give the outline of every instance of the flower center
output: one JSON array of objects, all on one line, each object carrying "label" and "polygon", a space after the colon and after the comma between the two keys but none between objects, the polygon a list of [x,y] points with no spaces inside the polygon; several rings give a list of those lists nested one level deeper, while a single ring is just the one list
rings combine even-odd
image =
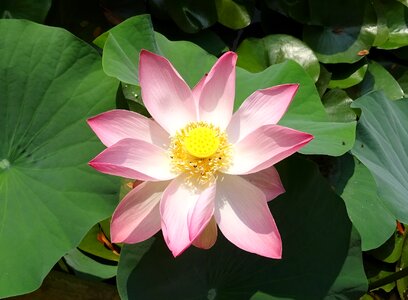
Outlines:
[{"label": "flower center", "polygon": [[190,184],[207,184],[214,180],[217,172],[221,171],[229,166],[231,153],[231,146],[228,142],[227,135],[214,125],[204,122],[192,122],[180,130],[172,137],[169,150],[173,171],[180,174],[185,173]]},{"label": "flower center", "polygon": [[201,126],[203,127],[192,128],[188,133],[184,140],[184,144],[186,149],[188,153],[198,158],[204,158],[209,157],[217,151],[220,144],[220,139],[218,136],[218,132],[212,128]]}]

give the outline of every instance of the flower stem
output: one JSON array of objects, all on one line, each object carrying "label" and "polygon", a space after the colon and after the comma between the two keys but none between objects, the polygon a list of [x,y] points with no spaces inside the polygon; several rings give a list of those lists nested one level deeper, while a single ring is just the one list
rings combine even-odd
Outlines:
[{"label": "flower stem", "polygon": [[408,267],[406,267],[390,275],[373,282],[369,284],[369,288],[368,290],[370,291],[374,289],[378,288],[387,284],[398,280],[406,276],[408,276]]}]

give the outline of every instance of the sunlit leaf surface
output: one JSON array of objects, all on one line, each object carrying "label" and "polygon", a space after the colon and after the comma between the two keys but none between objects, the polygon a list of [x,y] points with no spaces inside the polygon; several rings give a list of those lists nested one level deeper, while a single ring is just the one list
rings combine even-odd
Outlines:
[{"label": "sunlit leaf surface", "polygon": [[0,298],[28,292],[36,289],[58,259],[79,243],[81,239],[94,224],[110,215],[116,202],[116,180],[93,171],[86,163],[103,148],[87,127],[86,118],[113,107],[117,81],[106,76],[101,69],[99,56],[96,51],[64,30],[47,27],[26,21],[10,20],[0,20],[0,34],[2,41],[0,48],[0,129],[2,135],[0,142],[0,244],[0,270]]}]

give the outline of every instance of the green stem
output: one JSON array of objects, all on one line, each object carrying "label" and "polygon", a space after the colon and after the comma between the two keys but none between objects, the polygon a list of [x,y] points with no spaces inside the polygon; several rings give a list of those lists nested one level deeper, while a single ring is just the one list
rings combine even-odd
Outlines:
[{"label": "green stem", "polygon": [[405,268],[390,275],[386,277],[380,279],[369,284],[369,290],[372,290],[380,287],[387,284],[398,280],[406,276],[408,276],[408,267],[405,267]]}]

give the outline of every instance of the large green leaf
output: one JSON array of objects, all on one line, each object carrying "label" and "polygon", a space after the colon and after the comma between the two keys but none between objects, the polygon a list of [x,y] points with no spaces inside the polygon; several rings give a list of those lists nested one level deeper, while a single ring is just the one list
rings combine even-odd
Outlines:
[{"label": "large green leaf", "polygon": [[326,91],[330,82],[332,74],[330,71],[328,71],[326,67],[324,67],[321,63],[320,68],[320,74],[318,79],[315,84],[318,91],[320,97],[322,97]]},{"label": "large green leaf", "polygon": [[[371,2],[375,11],[377,18],[376,34],[375,39],[373,43],[373,46],[377,47],[378,46],[385,43],[388,39],[389,34],[389,30],[387,26],[387,20],[386,11],[384,7],[383,8],[382,0],[374,0]],[[387,1],[390,2],[392,1]]]},{"label": "large green leaf", "polygon": [[[138,84],[138,72],[139,54],[141,49],[145,49],[156,52],[157,50],[153,34],[153,28],[151,22],[150,17],[146,15],[141,15],[136,18],[132,18],[125,21],[118,26],[113,28],[109,31],[104,44],[103,62],[103,68],[107,75],[114,77],[125,83],[136,85]],[[127,45],[124,50],[123,45]]]},{"label": "large green leaf", "polygon": [[381,92],[373,92],[355,101],[351,107],[362,109],[362,114],[357,127],[357,136],[355,145],[351,151],[371,172],[376,182],[380,198],[384,201],[384,205],[391,211],[395,218],[405,223],[408,223],[408,162],[408,133],[407,129],[408,119],[408,101],[405,99],[393,101],[388,100]]},{"label": "large green leaf", "polygon": [[96,51],[64,30],[47,27],[26,21],[12,20],[0,20],[0,35],[2,39],[0,46],[0,131],[2,135],[0,142],[0,241],[0,298],[28,292],[38,288],[42,280],[58,259],[79,243],[81,239],[94,224],[110,215],[116,202],[117,181],[112,178],[99,174],[87,166],[87,162],[103,148],[86,124],[86,118],[113,107],[117,81],[106,76],[100,66],[100,57]]},{"label": "large green leaf", "polygon": [[269,9],[275,10],[282,14],[287,16],[301,23],[308,23],[310,20],[310,10],[309,6],[308,1],[301,1],[279,0],[263,0]]},{"label": "large green leaf", "polygon": [[28,19],[40,23],[44,22],[46,16],[51,6],[52,0],[39,0],[35,1],[29,0],[2,0],[0,3],[0,18]]},{"label": "large green leaf", "polygon": [[177,25],[183,31],[190,33],[195,33],[214,24],[217,20],[217,12],[216,5],[214,0],[206,1],[176,0],[148,0],[150,6],[155,13],[162,16],[169,16]]},{"label": "large green leaf", "polygon": [[352,63],[357,61],[367,54],[373,43],[375,38],[375,19],[373,9],[368,1],[364,0],[334,0],[330,1],[318,0],[309,0],[309,10],[310,16],[303,33],[304,40],[312,49],[321,62],[328,63]]},{"label": "large green leaf", "polygon": [[126,283],[129,276],[135,267],[149,250],[156,238],[152,237],[145,241],[135,244],[125,244],[122,249],[118,268],[117,277],[117,285],[118,291],[122,299],[128,299],[127,289],[128,290]]},{"label": "large green leaf", "polygon": [[396,1],[375,0],[377,14],[379,10],[383,16],[384,22],[384,26],[385,38],[382,43],[379,43],[378,47],[384,49],[394,49],[408,45],[408,30],[407,21],[408,7],[403,4]]},{"label": "large green leaf", "polygon": [[[408,268],[408,239],[405,239],[403,246],[403,248],[401,258],[398,265],[399,270],[403,270]],[[398,289],[401,299],[408,293],[408,277],[404,275],[404,277],[397,281],[397,285]]]},{"label": "large green leaf", "polygon": [[352,63],[360,60],[371,47],[371,46],[374,41],[374,35],[372,34],[370,25],[365,25],[360,27],[356,26],[341,28],[333,27],[311,26],[306,26],[304,29],[304,41],[312,48],[319,60],[324,63]]},{"label": "large green leaf", "polygon": [[276,299],[272,296],[262,292],[257,292],[257,293],[253,295],[250,299],[251,300],[272,300]]},{"label": "large green leaf", "polygon": [[350,219],[360,234],[362,242],[362,249],[365,251],[380,247],[395,231],[395,218],[384,205],[381,200],[377,195],[375,182],[370,172],[361,162],[349,155],[346,155],[339,158],[337,161],[335,176],[333,176],[333,182],[337,192],[344,199]]},{"label": "large green leaf", "polygon": [[[324,298],[325,300],[338,299],[342,299],[346,300],[351,299],[357,299],[367,288],[367,281],[365,277],[362,261],[362,257],[359,236],[356,230],[352,230],[348,254],[341,270],[332,286]],[[257,292],[253,297],[252,295],[251,300],[278,300],[283,298],[279,296],[277,297],[260,292]]]},{"label": "large green leaf", "polygon": [[239,54],[238,66],[252,72],[259,72],[271,65],[283,62],[290,59],[295,61],[301,65],[315,82],[318,79],[320,71],[320,66],[317,58],[311,49],[301,41],[296,38],[289,35],[281,34],[276,34],[267,36],[261,39],[250,38],[243,41],[237,49],[238,56]]},{"label": "large green leaf", "polygon": [[361,82],[365,76],[368,66],[364,61],[360,61],[360,62],[352,65],[348,64],[334,64],[330,70],[332,74],[328,87],[332,89],[337,88],[343,89],[351,87]]},{"label": "large green leaf", "polygon": [[399,84],[387,70],[378,63],[374,61],[370,61],[369,63],[367,72],[364,79],[358,87],[360,95],[363,95],[369,92],[374,91],[383,91],[388,98],[393,100],[400,99],[404,96],[404,92]]},{"label": "large green leaf", "polygon": [[208,72],[216,60],[216,57],[208,53],[198,46],[188,41],[171,41],[162,35],[157,33],[155,34],[158,47],[159,53],[169,59],[191,88]]},{"label": "large green leaf", "polygon": [[[310,14],[310,24],[316,25],[327,26],[334,25],[338,26],[349,25],[357,25],[362,24],[364,19],[365,15],[369,9],[367,6],[367,0],[333,0],[329,2],[322,0],[306,0],[309,4]],[[283,0],[290,3],[290,0]]]},{"label": "large green leaf", "polygon": [[[350,264],[347,260],[349,248],[351,228],[343,202],[333,191],[313,163],[300,159],[289,159],[278,167],[287,193],[270,202],[270,208],[277,222],[283,241],[283,260],[268,259],[242,251],[220,236],[215,246],[209,250],[203,250],[191,247],[179,257],[175,259],[165,245],[160,233],[151,248],[133,268],[128,277],[121,280],[118,285],[126,288],[128,299],[164,299],[170,295],[176,299],[248,299],[258,290],[275,296],[275,299],[321,299],[326,295],[336,291],[350,296],[350,299],[356,299],[366,290],[366,280],[362,269],[361,258]],[[345,263],[353,280],[338,280]],[[357,243],[354,249],[356,259],[361,254]],[[122,259],[126,260],[128,253],[124,251]]]},{"label": "large green leaf", "polygon": [[199,32],[199,33],[192,35],[186,35],[177,40],[187,40],[192,42],[198,45],[209,53],[216,56],[220,56],[224,52],[228,50],[226,43],[222,40],[220,36],[213,31],[208,29]]},{"label": "large green leaf", "polygon": [[67,264],[76,271],[76,273],[79,277],[96,279],[94,278],[103,279],[107,279],[116,276],[117,270],[117,265],[109,265],[100,263],[84,254],[80,251],[75,248],[67,253],[64,257]]},{"label": "large green leaf", "polygon": [[[397,82],[399,86],[403,91],[403,96],[404,98],[408,97],[408,66],[402,64],[394,63],[391,65],[391,69],[389,69],[389,70],[392,75],[394,80],[397,80]],[[401,49],[408,54],[408,47],[403,47],[405,48],[399,48]],[[397,53],[400,51],[394,51],[393,50],[394,54],[398,55],[401,53]],[[401,58],[405,60],[407,59],[403,58]]]},{"label": "large green leaf", "polygon": [[408,7],[408,0],[398,0],[398,1]]},{"label": "large green leaf", "polygon": [[340,272],[324,300],[337,299],[357,299],[368,289],[368,285],[363,266],[363,261],[361,249],[360,237],[357,231],[353,228],[351,235],[348,254]]},{"label": "large green leaf", "polygon": [[[205,70],[209,69],[215,61],[216,58],[190,42],[178,41],[180,42],[172,42],[168,40],[160,34],[154,32],[149,15],[141,15],[129,19],[109,31],[107,35],[101,37],[96,40],[97,45],[103,47],[103,65],[104,71],[108,74],[127,84],[134,85],[139,85],[138,72],[139,54],[142,49],[146,49],[168,57],[168,56],[179,57],[174,63],[177,69],[190,86],[194,86],[204,74]],[[200,61],[200,65],[197,65],[197,61]],[[126,90],[130,87],[126,87]]]},{"label": "large green leaf", "polygon": [[[232,0],[215,0],[218,18],[218,22],[227,27],[234,29],[239,29],[243,28],[247,26],[251,23],[251,17],[253,9],[253,1],[244,1],[240,0],[236,1]],[[245,2],[242,4],[240,3]]]},{"label": "large green leaf", "polygon": [[331,121],[338,122],[350,122],[356,120],[356,115],[354,111],[349,107],[353,100],[349,97],[345,91],[340,89],[334,89],[329,91],[323,96],[322,101],[324,105],[326,111]]}]

